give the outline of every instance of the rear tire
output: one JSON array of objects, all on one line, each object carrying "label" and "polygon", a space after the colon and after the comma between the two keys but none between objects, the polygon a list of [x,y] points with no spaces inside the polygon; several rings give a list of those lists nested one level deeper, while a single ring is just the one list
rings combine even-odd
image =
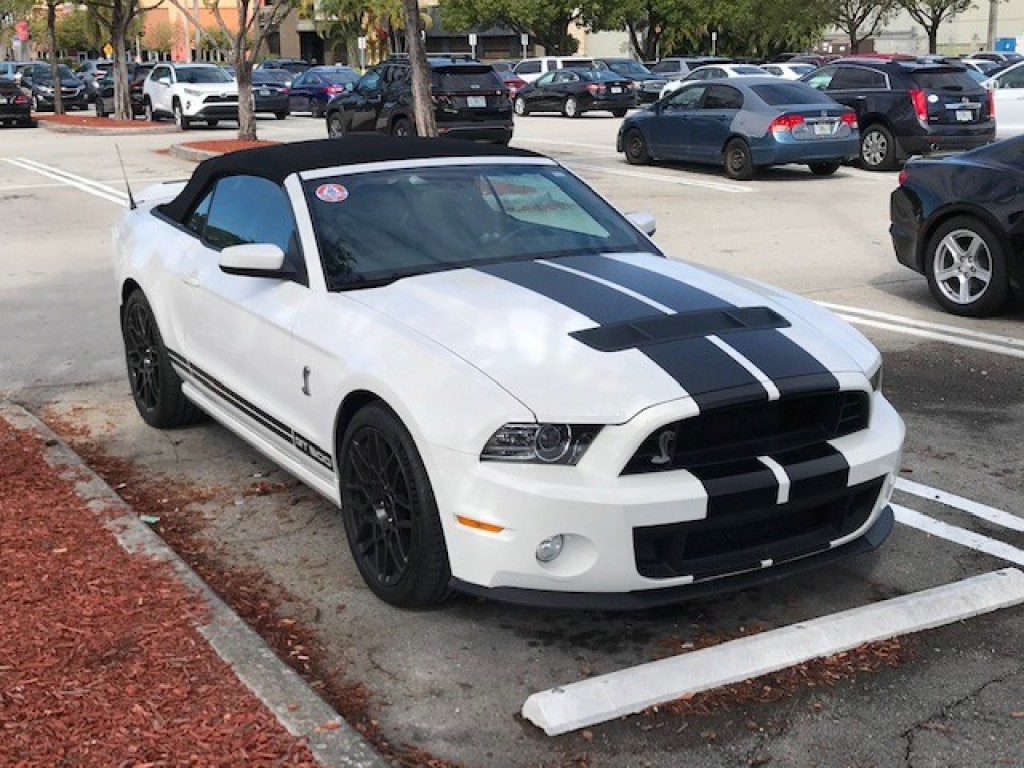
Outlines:
[{"label": "rear tire", "polygon": [[98,97],[95,100],[94,105],[95,115],[99,118],[106,118],[109,114],[106,110],[102,98]]},{"label": "rear tire", "polygon": [[329,138],[342,138],[345,136],[344,123],[342,116],[339,112],[330,112],[327,118],[327,132]]},{"label": "rear tire", "polygon": [[450,595],[450,569],[444,536],[436,503],[425,467],[410,434],[394,413],[382,403],[376,402],[366,406],[356,413],[346,430],[338,452],[339,480],[343,521],[353,558],[368,587],[382,600],[392,605],[405,608],[423,608],[438,604]]},{"label": "rear tire", "polygon": [[996,313],[1005,306],[1009,293],[1006,252],[1002,242],[991,228],[977,218],[966,216],[957,216],[943,223],[929,238],[923,265],[930,289],[935,299],[946,311],[960,316],[981,317]]},{"label": "rear tire", "polygon": [[315,98],[309,98],[309,110],[313,118],[319,118],[323,117],[324,111],[323,105]]},{"label": "rear tire", "polygon": [[756,175],[748,143],[744,139],[734,138],[727,143],[723,155],[723,165],[725,173],[729,178],[736,180],[750,180]]},{"label": "rear tire", "polygon": [[156,428],[180,427],[203,420],[206,415],[182,394],[181,388],[182,382],[174,370],[151,308],[143,293],[136,289],[125,303],[122,319],[122,334],[130,387],[140,415],[149,426]]},{"label": "rear tire", "polygon": [[516,115],[523,116],[527,116],[531,113],[529,107],[525,99],[521,96],[517,96],[514,101],[514,110]]},{"label": "rear tire", "polygon": [[809,163],[809,169],[814,175],[821,176],[828,176],[834,174],[839,168],[841,164],[838,162],[817,162],[813,163]]},{"label": "rear tire", "polygon": [[897,165],[896,152],[896,142],[891,132],[884,126],[880,124],[872,124],[865,128],[861,135],[860,154],[861,165],[866,169],[873,171],[884,171],[893,170]]},{"label": "rear tire", "polygon": [[621,118],[626,115],[628,110],[624,108],[615,109],[611,110],[613,116],[617,118]]},{"label": "rear tire", "polygon": [[275,116],[277,120],[285,120],[289,113],[287,110],[275,112]]}]

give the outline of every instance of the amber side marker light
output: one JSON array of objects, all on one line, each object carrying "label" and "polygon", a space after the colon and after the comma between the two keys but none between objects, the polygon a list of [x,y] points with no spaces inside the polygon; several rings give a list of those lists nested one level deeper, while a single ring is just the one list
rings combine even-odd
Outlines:
[{"label": "amber side marker light", "polygon": [[495,533],[499,533],[503,531],[503,527],[461,516],[455,516],[458,522],[470,528],[487,532]]}]

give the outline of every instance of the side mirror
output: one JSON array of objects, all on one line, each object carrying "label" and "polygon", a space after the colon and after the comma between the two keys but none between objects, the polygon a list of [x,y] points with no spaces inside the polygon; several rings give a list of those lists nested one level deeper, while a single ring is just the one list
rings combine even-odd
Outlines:
[{"label": "side mirror", "polygon": [[222,271],[228,274],[245,276],[281,278],[293,275],[293,270],[285,265],[285,254],[278,245],[266,243],[252,243],[226,247],[221,251],[219,265]]},{"label": "side mirror", "polygon": [[162,76],[157,78],[156,77],[156,82],[166,85],[170,85],[170,76]]},{"label": "side mirror", "polygon": [[649,237],[653,236],[656,231],[656,220],[653,214],[645,211],[639,211],[637,212],[631,212],[626,214],[626,218],[639,230]]}]

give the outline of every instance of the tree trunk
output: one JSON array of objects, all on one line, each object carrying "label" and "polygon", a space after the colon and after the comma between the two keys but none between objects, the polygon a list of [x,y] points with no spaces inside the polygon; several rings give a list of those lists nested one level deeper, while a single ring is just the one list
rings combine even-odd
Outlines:
[{"label": "tree trunk", "polygon": [[49,60],[51,68],[53,91],[53,110],[55,115],[64,114],[64,109],[62,95],[61,80],[57,58],[56,21],[56,0],[51,0],[47,5],[47,28],[50,52]]},{"label": "tree trunk", "polygon": [[430,74],[425,52],[425,46],[421,36],[422,24],[418,0],[403,0],[403,9],[406,31],[406,43],[410,59],[412,74],[412,83],[413,105],[416,122],[417,134],[423,137],[438,137],[435,114],[430,91]]},{"label": "tree trunk", "polygon": [[257,131],[252,90],[252,76],[253,62],[240,47],[235,62],[239,99],[239,124],[238,139],[252,141],[257,140]]},{"label": "tree trunk", "polygon": [[134,116],[132,110],[129,82],[127,68],[125,39],[130,21],[120,0],[115,0],[112,7],[110,20],[111,42],[113,48],[114,108],[113,118],[120,120],[132,120]]},{"label": "tree trunk", "polygon": [[929,53],[936,54],[937,50],[938,24],[927,29],[929,45]]}]

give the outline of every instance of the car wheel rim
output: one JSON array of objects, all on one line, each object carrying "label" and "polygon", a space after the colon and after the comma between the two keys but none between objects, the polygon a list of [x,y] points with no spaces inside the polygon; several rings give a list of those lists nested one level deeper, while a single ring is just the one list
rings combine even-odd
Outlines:
[{"label": "car wheel rim", "polygon": [[738,172],[742,171],[746,163],[746,153],[744,149],[740,147],[735,147],[729,152],[729,156],[728,160],[730,169],[735,172]]},{"label": "car wheel rim", "polygon": [[156,343],[155,327],[151,315],[140,305],[136,304],[129,308],[125,326],[125,346],[130,383],[133,393],[140,404],[150,410],[157,407],[160,397],[160,367],[159,354]]},{"label": "car wheel rim", "polygon": [[933,256],[933,271],[935,282],[943,296],[953,303],[962,306],[970,305],[982,297],[991,283],[993,266],[991,254],[985,241],[973,231],[964,229],[949,232],[940,242]]},{"label": "car wheel rim", "polygon": [[516,98],[514,105],[516,114],[523,115],[525,111],[525,102],[520,98]]},{"label": "car wheel rim", "polygon": [[329,135],[333,138],[337,138],[343,135],[341,126],[341,122],[339,118],[335,116],[330,119],[329,128]]},{"label": "car wheel rim", "polygon": [[577,105],[574,99],[569,99],[566,103],[566,113],[570,116],[575,116],[577,112]]},{"label": "car wheel rim", "polygon": [[384,433],[374,427],[363,427],[354,435],[346,456],[342,481],[343,508],[350,517],[355,550],[365,569],[381,587],[391,587],[399,583],[408,570],[414,515],[413,489],[407,467],[395,447]]},{"label": "car wheel rim", "polygon": [[868,165],[875,166],[882,163],[888,151],[888,143],[885,137],[876,130],[867,134],[864,139],[862,152],[862,156],[864,160]]},{"label": "car wheel rim", "polygon": [[636,158],[641,158],[644,154],[644,143],[642,137],[638,134],[635,133],[630,135],[627,146],[628,151],[631,157]]}]

